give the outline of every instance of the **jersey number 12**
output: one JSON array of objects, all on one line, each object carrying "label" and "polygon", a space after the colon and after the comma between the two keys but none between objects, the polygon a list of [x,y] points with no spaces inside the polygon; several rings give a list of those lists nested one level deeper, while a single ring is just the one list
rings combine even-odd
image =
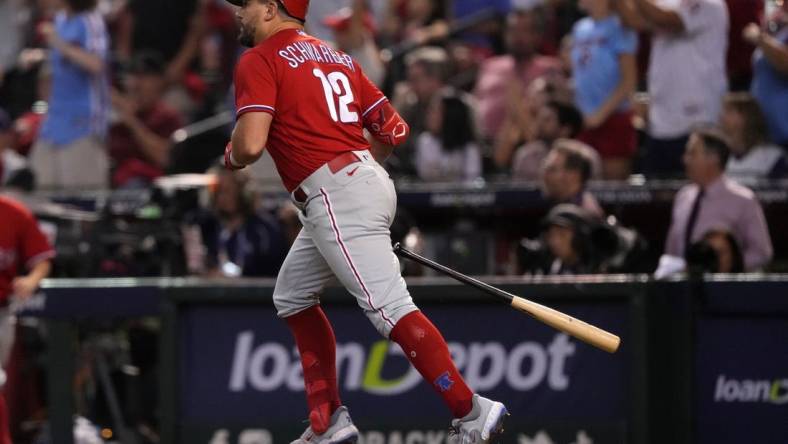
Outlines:
[{"label": "jersey number 12", "polygon": [[[350,87],[350,83],[347,77],[344,73],[338,71],[332,72],[327,75],[320,69],[316,68],[313,71],[313,75],[321,81],[325,97],[329,112],[333,121],[345,123],[354,123],[359,121],[358,113],[350,110],[349,106],[354,100],[353,92]],[[338,99],[338,112],[335,100],[335,95]]]}]

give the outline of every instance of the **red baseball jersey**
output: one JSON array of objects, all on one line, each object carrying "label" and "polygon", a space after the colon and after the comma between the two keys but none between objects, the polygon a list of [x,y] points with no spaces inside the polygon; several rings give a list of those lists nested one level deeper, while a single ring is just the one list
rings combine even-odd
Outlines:
[{"label": "red baseball jersey", "polygon": [[369,145],[363,134],[363,117],[386,102],[386,97],[364,74],[357,63],[349,56],[332,48],[324,42],[296,29],[287,29],[277,33],[242,55],[235,70],[236,106],[237,118],[247,112],[266,112],[274,115],[266,147],[270,153],[286,188],[291,191],[314,171],[345,151],[368,149]]},{"label": "red baseball jersey", "polygon": [[55,252],[40,229],[36,220],[32,213],[19,203],[8,198],[0,196],[0,306],[6,305],[11,291],[11,283],[23,265],[28,270],[41,261],[49,259],[55,256]]}]

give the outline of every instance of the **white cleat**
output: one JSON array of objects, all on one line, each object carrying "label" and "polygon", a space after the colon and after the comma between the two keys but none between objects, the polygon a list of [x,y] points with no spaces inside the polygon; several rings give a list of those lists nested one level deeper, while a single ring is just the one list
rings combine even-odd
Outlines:
[{"label": "white cleat", "polygon": [[475,394],[472,399],[473,406],[471,412],[462,418],[454,419],[451,426],[449,436],[449,442],[453,444],[487,444],[503,431],[503,425],[505,418],[509,415],[507,410],[503,403],[493,401]]},{"label": "white cleat", "polygon": [[341,405],[332,415],[331,420],[331,424],[324,434],[318,435],[312,430],[311,426],[306,429],[299,439],[291,442],[291,444],[326,444],[357,443],[359,432],[351,420],[347,407]]}]

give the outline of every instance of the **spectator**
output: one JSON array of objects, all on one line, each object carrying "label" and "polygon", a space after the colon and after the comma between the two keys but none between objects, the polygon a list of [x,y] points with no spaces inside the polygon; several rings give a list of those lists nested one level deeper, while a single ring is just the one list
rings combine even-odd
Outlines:
[{"label": "spectator", "polygon": [[190,272],[210,276],[276,276],[287,252],[286,239],[279,222],[275,217],[255,211],[255,202],[248,187],[247,176],[241,172],[230,172],[222,169],[217,171],[217,183],[212,195],[210,211],[198,214],[184,230],[184,244],[188,265]]},{"label": "spectator", "polygon": [[691,136],[688,142],[684,159],[687,176],[691,183],[683,187],[676,195],[673,206],[671,224],[666,242],[665,254],[672,257],[683,258],[687,249],[692,243],[701,239],[706,232],[712,229],[723,229],[731,232],[741,247],[745,270],[751,271],[760,269],[767,265],[772,256],[772,245],[763,212],[753,192],[724,176],[724,167],[727,163],[730,151],[729,144],[721,133],[715,130],[697,130]]},{"label": "spectator", "polygon": [[390,0],[389,5],[389,10],[385,18],[384,24],[381,30],[381,39],[388,44],[399,42],[403,42],[409,45],[422,45],[447,36],[448,28],[446,21],[446,14],[444,2],[431,0]]},{"label": "spectator", "polygon": [[604,217],[604,213],[595,198],[586,189],[586,185],[592,174],[592,162],[583,144],[573,140],[559,139],[554,144],[543,165],[542,181],[543,191],[546,198],[555,204],[564,203],[572,203],[582,208],[589,213],[600,218]]},{"label": "spectator", "polygon": [[725,58],[727,49],[729,18],[724,0],[693,0],[665,3],[654,0],[622,0],[619,10],[623,21],[632,28],[653,33],[648,75],[648,90],[651,97],[649,110],[648,135],[645,146],[643,171],[650,175],[677,175],[681,169],[682,154],[692,127],[701,124],[713,124],[719,120],[723,96],[727,89]]},{"label": "spectator", "polygon": [[[308,10],[306,23],[308,27],[307,32],[311,35],[328,42],[332,39],[333,31],[323,20],[324,18],[332,15],[343,8],[351,6],[354,0],[322,0],[310,2]],[[383,23],[387,18],[390,7],[391,0],[367,0],[366,4],[375,19],[376,24]]]},{"label": "spectator", "polygon": [[537,130],[539,114],[546,107],[546,102],[552,98],[552,94],[548,91],[548,84],[537,78],[531,85],[525,96],[518,86],[510,86],[511,92],[506,99],[504,119],[498,129],[497,137],[493,140],[493,147],[492,158],[497,169],[501,171],[509,170],[512,165],[513,155],[517,147],[533,139]]},{"label": "spectator", "polygon": [[[325,41],[331,41],[333,34],[333,30],[324,22],[324,18],[330,16],[343,8],[350,6],[352,0],[323,0],[319,1],[311,2],[307,12],[306,23],[309,24],[307,31],[309,34]],[[386,10],[388,7],[389,0],[383,0],[386,4]]]},{"label": "spectator", "polygon": [[[224,0],[208,0],[204,2],[202,16],[200,20],[204,20],[204,29],[197,29],[195,37],[188,37],[197,39],[198,53],[187,56],[195,58],[187,61],[180,78],[170,79],[165,100],[183,115],[190,115],[193,120],[201,120],[215,115],[218,108],[225,106],[228,89],[232,85],[233,71],[238,54],[237,25],[232,5]],[[174,69],[167,74],[177,74]],[[142,52],[138,48],[135,53]]]},{"label": "spectator", "polygon": [[31,151],[31,163],[39,187],[106,187],[108,180],[108,157],[103,143],[106,135],[108,114],[107,49],[107,33],[100,15],[94,8],[97,0],[65,0],[63,9],[56,16],[54,25],[44,25],[43,30],[51,50],[50,56],[52,83],[47,116],[42,126],[39,138]]},{"label": "spectator", "polygon": [[48,106],[48,99],[51,94],[51,70],[49,65],[44,64],[38,68],[35,88],[37,101],[33,102],[31,107],[18,117],[14,123],[16,137],[15,151],[28,158],[34,144],[38,139],[43,122],[46,117]]},{"label": "spectator", "polygon": [[405,60],[407,71],[407,81],[398,85],[392,103],[410,127],[411,131],[409,140],[395,150],[388,162],[394,172],[406,174],[416,174],[416,168],[413,162],[415,154],[415,144],[418,137],[426,128],[426,111],[433,98],[437,94],[446,86],[448,55],[441,47],[425,47],[414,51],[407,56]]},{"label": "spectator", "polygon": [[[144,51],[161,54],[166,63],[165,74],[167,85],[165,101],[184,115],[198,115],[202,118],[212,115],[214,110],[207,111],[205,107],[212,107],[226,90],[219,93],[215,88],[223,89],[230,84],[233,64],[237,53],[237,41],[232,37],[235,33],[232,6],[221,0],[183,0],[164,2],[157,0],[134,0],[128,2],[120,16],[117,32],[117,57],[122,62],[128,62],[136,53]],[[216,62],[217,66],[210,66]]]},{"label": "spectator", "polygon": [[480,149],[476,137],[471,107],[457,93],[446,92],[433,99],[428,108],[426,119],[426,131],[419,135],[416,145],[416,167],[420,178],[429,181],[471,181],[481,177],[482,170]]},{"label": "spectator", "polygon": [[487,59],[481,67],[474,94],[477,98],[483,138],[489,140],[497,139],[502,123],[506,118],[508,102],[512,99],[520,103],[533,80],[543,77],[561,77],[561,62],[556,58],[537,55],[544,23],[541,11],[537,8],[528,11],[518,10],[511,12],[507,18],[505,37],[507,54]]},{"label": "spectator", "polygon": [[710,230],[705,234],[701,240],[693,244],[687,252],[685,257],[689,274],[704,273],[740,273],[744,271],[744,266],[741,251],[733,234],[725,230]]},{"label": "spectator", "polygon": [[164,103],[162,96],[166,86],[165,63],[159,54],[148,52],[140,52],[135,56],[129,68],[126,92],[113,91],[112,100],[118,119],[110,128],[109,141],[109,151],[114,164],[112,183],[114,187],[124,187],[145,186],[157,177],[161,176],[168,165],[170,150],[172,146],[171,134],[183,125],[183,119],[179,113]]},{"label": "spectator", "polygon": [[541,222],[541,233],[539,239],[524,239],[520,244],[517,250],[518,267],[520,272],[537,275],[582,274],[598,272],[598,262],[595,256],[592,243],[593,233],[599,222],[596,217],[574,204],[561,204],[554,207]]},{"label": "spectator", "polygon": [[[4,368],[13,346],[15,332],[9,305],[13,296],[16,302],[23,302],[32,296],[42,279],[48,275],[51,269],[51,259],[55,254],[46,237],[40,229],[34,216],[19,203],[8,198],[0,196],[0,270],[0,444],[11,444],[8,427],[8,412],[3,392],[6,379]],[[21,269],[26,269],[27,274],[18,274]]]},{"label": "spectator", "polygon": [[[556,55],[561,52],[564,40],[570,35],[574,25],[583,15],[579,7],[578,2],[566,0],[553,0],[542,3],[545,10],[545,32],[544,32],[541,46],[544,54],[552,55]],[[527,0],[522,3],[529,3],[531,0]]]},{"label": "spectator", "polygon": [[613,0],[580,0],[580,7],[588,13],[588,17],[582,19],[576,23],[573,30],[571,56],[577,106],[583,114],[586,129],[578,138],[596,149],[602,158],[603,178],[611,180],[626,180],[631,172],[631,160],[634,155],[637,143],[637,134],[632,123],[633,116],[630,100],[636,86],[637,74],[635,55],[637,48],[637,35],[630,29],[624,26],[614,9]]},{"label": "spectator", "polygon": [[[575,139],[580,132],[583,124],[582,115],[574,106],[556,101],[551,101],[539,110],[536,120],[535,139],[519,147],[513,157],[511,172],[513,180],[538,180],[542,164],[554,142],[559,139]],[[598,176],[600,160],[597,153],[588,146],[586,150],[592,160],[592,177]],[[496,156],[500,155],[496,151]]]},{"label": "spectator", "polygon": [[731,91],[747,91],[750,87],[752,76],[752,59],[754,48],[743,36],[743,30],[750,23],[758,21],[762,18],[764,1],[760,0],[725,0],[728,8],[730,20],[729,33],[729,44],[727,54],[727,70]]},{"label": "spectator", "polygon": [[594,272],[591,258],[590,243],[591,231],[595,216],[588,213],[580,207],[572,204],[562,204],[553,208],[544,220],[545,229],[543,233],[548,251],[553,259],[546,274],[581,274]]},{"label": "spectator", "polygon": [[[500,170],[511,170],[513,163],[513,155],[517,147],[530,142],[538,138],[540,119],[545,116],[544,112],[551,102],[566,104],[573,102],[573,92],[563,82],[552,80],[543,77],[533,80],[525,93],[524,99],[519,86],[511,86],[511,91],[506,100],[506,113],[495,140],[493,150],[493,160],[496,167]],[[582,115],[572,106],[572,117],[579,115],[579,126],[573,134],[574,139],[582,128]],[[538,168],[541,163],[537,163],[531,166]]]},{"label": "spectator", "polygon": [[448,68],[449,58],[445,50],[439,47],[424,47],[411,52],[406,58],[407,78],[405,83],[398,85],[394,102],[398,110],[409,123],[412,128],[421,125],[421,131],[424,127],[424,121],[425,109],[435,94],[442,90],[446,84],[446,80],[449,74]]},{"label": "spectator", "polygon": [[36,72],[47,56],[47,51],[41,47],[47,45],[43,31],[48,30],[61,2],[47,1],[15,0],[2,0],[0,4],[0,27],[3,31],[3,38],[0,44],[0,58],[6,57],[6,61],[0,63],[5,71],[0,75],[0,105],[14,118],[27,111],[37,98],[35,85],[36,79]]},{"label": "spectator", "polygon": [[10,118],[4,110],[0,109],[0,187],[18,185],[20,181],[30,174],[27,165],[27,160],[13,149],[15,136]]},{"label": "spectator", "polygon": [[20,25],[20,11],[26,6],[22,0],[6,0],[0,2],[0,29],[4,29],[3,37],[0,41],[0,85],[2,85],[6,72],[12,69],[16,64],[17,58],[23,46],[23,31]]},{"label": "spectator", "polygon": [[201,75],[218,84],[223,88],[223,94],[232,83],[235,60],[238,54],[237,27],[235,12],[231,5],[223,0],[212,0],[207,3],[206,8],[207,31],[202,36],[200,55]]},{"label": "spectator", "polygon": [[765,119],[758,104],[749,93],[730,93],[725,99],[721,123],[722,129],[730,142],[731,154],[726,167],[726,174],[733,179],[740,180],[766,178],[780,178],[788,175],[788,164],[785,153],[780,147],[770,144],[768,140],[768,130]]},{"label": "spectator", "polygon": [[333,40],[337,48],[351,56],[362,68],[370,80],[378,86],[383,84],[385,73],[385,67],[380,56],[380,51],[374,40],[375,22],[371,12],[367,10],[364,0],[353,0],[353,6],[341,9],[333,15],[327,17],[323,20],[324,24],[333,30]]},{"label": "spectator", "polygon": [[744,31],[745,38],[758,47],[754,56],[754,71],[751,92],[760,105],[766,118],[770,133],[770,139],[784,147],[788,147],[788,2],[783,1],[781,10],[777,12],[776,16],[769,20],[774,28],[773,32],[762,31],[756,24],[750,24]]},{"label": "spectator", "polygon": [[201,40],[207,30],[207,4],[212,0],[181,0],[174,2],[162,2],[158,0],[136,0],[128,2],[125,10],[119,19],[121,23],[117,31],[117,56],[123,61],[131,60],[135,52],[148,51],[161,54],[168,64],[165,70],[168,82],[179,82],[189,66],[199,52]]}]

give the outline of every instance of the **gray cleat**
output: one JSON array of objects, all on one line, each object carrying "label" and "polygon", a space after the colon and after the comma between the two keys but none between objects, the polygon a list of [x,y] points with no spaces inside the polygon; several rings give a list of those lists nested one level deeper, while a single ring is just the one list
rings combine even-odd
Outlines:
[{"label": "gray cleat", "polygon": [[453,444],[481,444],[490,443],[492,439],[503,431],[503,423],[505,419],[509,414],[506,408],[502,403],[493,401],[475,394],[472,399],[473,406],[471,412],[462,418],[454,419],[451,426],[449,442]]},{"label": "gray cleat", "polygon": [[320,435],[315,434],[310,425],[299,439],[291,442],[291,444],[326,444],[357,443],[359,432],[351,420],[347,407],[341,405],[332,415],[331,420],[331,424],[324,434]]}]

